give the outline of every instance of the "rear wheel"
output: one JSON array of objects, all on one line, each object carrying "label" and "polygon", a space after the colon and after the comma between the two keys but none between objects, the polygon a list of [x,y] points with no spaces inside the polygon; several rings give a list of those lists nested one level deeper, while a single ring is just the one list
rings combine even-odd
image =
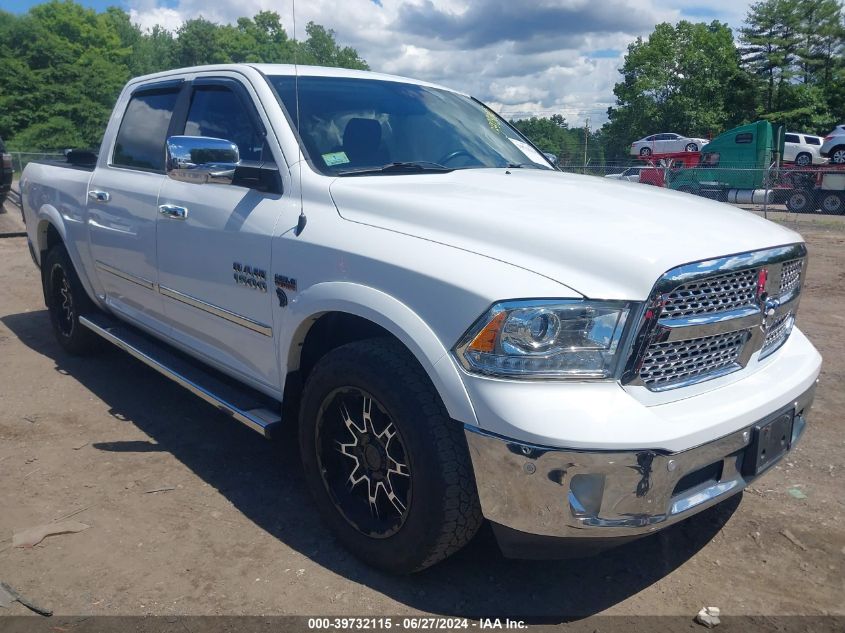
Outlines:
[{"label": "rear wheel", "polygon": [[370,565],[395,573],[409,573],[423,569],[449,556],[470,541],[482,521],[470,460],[461,425],[450,419],[437,393],[424,371],[402,345],[393,339],[374,339],[351,343],[335,349],[318,362],[305,383],[300,414],[300,446],[306,479],[322,516],[337,537],[350,551]]},{"label": "rear wheel", "polygon": [[812,155],[806,152],[802,152],[797,155],[795,159],[795,165],[802,167],[806,167],[812,164]]},{"label": "rear wheel", "polygon": [[820,204],[822,212],[826,214],[842,214],[845,209],[845,202],[841,193],[835,192],[826,192],[822,194],[821,204]]},{"label": "rear wheel", "polygon": [[43,263],[45,300],[56,339],[67,352],[73,355],[86,355],[98,349],[98,337],[79,323],[79,317],[96,309],[81,284],[65,247],[60,244],[53,247],[48,253]]},{"label": "rear wheel", "polygon": [[830,162],[834,164],[845,164],[845,146],[838,146],[831,151],[830,156]]},{"label": "rear wheel", "polygon": [[813,210],[812,206],[814,198],[812,192],[804,190],[794,190],[788,196],[785,203],[788,210],[795,213],[805,213]]}]

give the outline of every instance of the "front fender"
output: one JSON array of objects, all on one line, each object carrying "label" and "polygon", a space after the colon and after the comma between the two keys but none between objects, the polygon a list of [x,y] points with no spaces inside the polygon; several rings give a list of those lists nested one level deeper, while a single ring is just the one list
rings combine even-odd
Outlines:
[{"label": "front fender", "polygon": [[408,306],[390,295],[371,287],[350,282],[323,282],[310,287],[293,299],[288,307],[285,324],[282,329],[280,357],[287,365],[281,369],[283,377],[288,372],[298,368],[300,346],[313,322],[322,315],[329,312],[344,312],[366,319],[384,328],[402,342],[422,365],[441,397],[451,417],[467,424],[478,425],[475,413],[457,368],[448,356],[449,351],[426,322]]}]

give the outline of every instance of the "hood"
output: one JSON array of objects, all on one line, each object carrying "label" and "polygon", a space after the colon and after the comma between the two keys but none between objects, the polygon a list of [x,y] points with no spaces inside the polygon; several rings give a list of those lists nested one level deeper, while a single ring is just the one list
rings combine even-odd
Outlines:
[{"label": "hood", "polygon": [[[342,218],[445,244],[512,264],[555,280],[590,298],[642,300],[647,297],[656,280],[666,271],[681,264],[802,241],[796,233],[743,210],[695,196],[623,181],[535,169],[470,169],[437,174],[343,177],[332,182],[330,192]],[[521,298],[519,289],[503,289],[502,298]],[[476,274],[483,274],[483,261],[479,264]]]}]

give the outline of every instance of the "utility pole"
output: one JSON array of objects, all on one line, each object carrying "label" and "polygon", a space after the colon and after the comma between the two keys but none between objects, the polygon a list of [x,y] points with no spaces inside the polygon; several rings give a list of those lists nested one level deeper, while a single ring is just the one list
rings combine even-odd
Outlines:
[{"label": "utility pole", "polygon": [[584,173],[586,173],[587,162],[588,148],[588,143],[590,124],[590,119],[588,116],[585,121],[585,135],[584,158]]}]

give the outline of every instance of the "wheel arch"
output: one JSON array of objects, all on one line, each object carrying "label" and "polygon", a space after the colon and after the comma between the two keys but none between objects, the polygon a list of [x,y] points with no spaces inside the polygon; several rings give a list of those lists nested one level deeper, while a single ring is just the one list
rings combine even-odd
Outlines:
[{"label": "wheel arch", "polygon": [[[285,390],[286,398],[307,377],[307,373],[324,354],[340,345],[356,340],[388,335],[399,341],[420,364],[434,385],[452,418],[470,424],[477,425],[477,419],[457,367],[449,357],[449,350],[419,315],[408,306],[397,299],[377,289],[349,282],[325,282],[305,290],[291,305],[287,320],[291,325],[286,328],[280,355],[283,375],[287,375]],[[292,376],[299,380],[291,381]]]},{"label": "wheel arch", "polygon": [[97,304],[96,294],[86,269],[82,264],[82,259],[74,239],[69,236],[63,218],[57,209],[49,204],[44,204],[37,210],[34,235],[31,234],[34,244],[33,246],[37,256],[39,266],[43,268],[44,257],[49,250],[58,244],[62,244],[67,251],[77,276],[89,298]]}]

